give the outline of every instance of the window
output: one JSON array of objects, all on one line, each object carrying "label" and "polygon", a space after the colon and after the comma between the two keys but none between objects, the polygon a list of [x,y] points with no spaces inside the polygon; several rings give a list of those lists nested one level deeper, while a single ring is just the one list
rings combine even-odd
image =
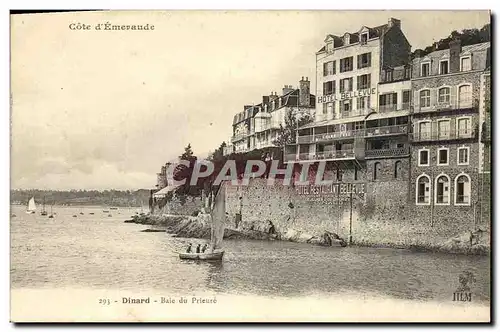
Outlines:
[{"label": "window", "polygon": [[359,69],[369,67],[371,66],[371,53],[363,53],[365,54],[358,55],[357,58],[357,68]]},{"label": "window", "polygon": [[430,75],[430,63],[422,63],[421,66],[421,77],[426,77]]},{"label": "window", "polygon": [[402,107],[403,109],[407,109],[410,107],[411,99],[411,90],[404,90],[402,94],[402,103],[403,103]]},{"label": "window", "polygon": [[357,100],[357,109],[360,110],[365,110],[370,108],[370,96],[367,96],[363,97],[358,97]]},{"label": "window", "polygon": [[386,69],[385,76],[385,81],[387,82],[391,82],[393,79],[393,70],[388,69],[387,71]]},{"label": "window", "polygon": [[358,168],[356,167],[354,167],[354,180],[358,180]]},{"label": "window", "polygon": [[430,139],[431,137],[431,123],[427,121],[423,121],[425,122],[420,122],[418,128],[418,133],[421,140],[424,139]]},{"label": "window", "polygon": [[327,52],[332,52],[333,50],[333,42],[330,42],[329,44],[328,42],[326,46]]},{"label": "window", "polygon": [[450,73],[449,72],[449,60],[441,60],[440,63],[439,71],[442,75]]},{"label": "window", "polygon": [[470,205],[471,199],[471,184],[470,177],[465,174],[461,174],[456,177],[455,182],[455,205]]},{"label": "window", "polygon": [[282,107],[282,99],[280,96],[279,101],[279,107]]},{"label": "window", "polygon": [[443,165],[445,166],[449,164],[449,152],[448,148],[439,148],[438,151],[438,160],[437,164],[443,166]]},{"label": "window", "polygon": [[469,163],[469,147],[460,147],[458,148],[457,159],[457,164],[460,165],[468,165]]},{"label": "window", "polygon": [[450,120],[439,120],[438,123],[438,138],[441,139],[446,139],[450,137]]},{"label": "window", "polygon": [[380,170],[381,166],[379,162],[377,162],[374,164],[373,175],[373,180],[375,180],[379,179],[380,175]]},{"label": "window", "polygon": [[445,87],[438,89],[438,100],[440,104],[449,104],[450,102],[450,88],[446,87]]},{"label": "window", "polygon": [[350,112],[352,109],[351,100],[349,99],[345,99],[344,101],[343,99],[342,106],[342,111],[346,112]]},{"label": "window", "polygon": [[395,162],[394,171],[394,178],[397,179],[401,177],[401,169],[402,165],[401,161],[397,161]]},{"label": "window", "polygon": [[341,74],[343,72],[352,71],[353,69],[353,58],[352,56],[340,60],[340,70]]},{"label": "window", "polygon": [[332,114],[333,116],[334,112],[334,102],[328,102],[327,104],[326,102],[327,108],[327,114]]},{"label": "window", "polygon": [[429,166],[429,150],[427,149],[420,149],[418,153],[418,165],[421,166]]},{"label": "window", "polygon": [[326,115],[328,113],[327,104],[329,103],[323,103],[323,115]]},{"label": "window", "polygon": [[335,92],[335,81],[328,81],[323,83],[323,95],[327,95],[334,94]]},{"label": "window", "polygon": [[436,180],[435,191],[436,189],[435,198],[435,203],[437,204],[448,205],[450,202],[450,180],[448,176],[443,174],[437,177]]},{"label": "window", "polygon": [[335,61],[328,61],[330,62],[325,62],[323,65],[323,74],[324,76],[333,75],[336,73],[335,70]]},{"label": "window", "polygon": [[379,110],[382,111],[393,111],[397,109],[397,93],[387,93],[389,94],[385,94],[379,95]]},{"label": "window", "polygon": [[366,89],[370,88],[371,84],[371,74],[364,74],[366,75],[361,75],[357,77],[357,89],[359,90]]},{"label": "window", "polygon": [[468,118],[461,118],[457,119],[458,125],[457,124],[458,130],[458,136],[461,137],[471,137],[471,119],[467,117]]},{"label": "window", "polygon": [[459,87],[459,108],[464,108],[472,106],[472,90],[470,85],[464,85]]},{"label": "window", "polygon": [[423,107],[430,107],[431,105],[430,101],[431,99],[430,94],[430,90],[424,90],[420,91],[420,106]]},{"label": "window", "polygon": [[362,45],[367,43],[368,39],[368,33],[364,33],[362,34],[361,35],[360,42]]},{"label": "window", "polygon": [[471,57],[463,57],[465,58],[461,58],[460,69],[462,71],[470,71],[472,69],[471,62]]},{"label": "window", "polygon": [[353,77],[349,78],[342,79],[338,82],[340,82],[340,93],[349,92],[353,90]]},{"label": "window", "polygon": [[430,203],[430,179],[427,175],[423,174],[417,178],[416,183],[417,181],[416,190],[416,201],[417,205],[429,205]]}]

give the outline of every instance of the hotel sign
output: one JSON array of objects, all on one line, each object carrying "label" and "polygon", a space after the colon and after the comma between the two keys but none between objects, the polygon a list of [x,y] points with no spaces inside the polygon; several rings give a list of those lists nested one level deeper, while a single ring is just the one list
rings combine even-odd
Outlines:
[{"label": "hotel sign", "polygon": [[336,94],[332,94],[324,96],[318,96],[317,102],[322,103],[331,102],[339,100],[350,99],[358,97],[368,96],[371,95],[376,94],[376,88],[369,88],[371,89],[366,89],[354,91],[347,92]]},{"label": "hotel sign", "polygon": [[366,187],[365,183],[335,183],[328,185],[308,185],[296,186],[296,193],[300,196],[304,197],[307,201],[318,202],[327,205],[335,205],[344,203],[349,201],[351,197],[358,197],[364,200]]}]

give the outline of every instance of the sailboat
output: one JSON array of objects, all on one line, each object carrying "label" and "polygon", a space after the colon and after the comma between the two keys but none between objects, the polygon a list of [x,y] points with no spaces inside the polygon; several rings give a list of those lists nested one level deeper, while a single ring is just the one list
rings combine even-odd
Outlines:
[{"label": "sailboat", "polygon": [[42,216],[46,216],[48,214],[46,210],[45,209],[45,198],[44,196],[43,202],[41,214]]},{"label": "sailboat", "polygon": [[211,237],[210,246],[207,252],[203,253],[179,253],[180,259],[199,260],[222,260],[224,252],[221,248],[225,226],[225,195],[226,187],[225,182],[222,182],[216,195],[211,210]]},{"label": "sailboat", "polygon": [[54,218],[53,207],[53,205],[51,205],[51,212],[48,218]]},{"label": "sailboat", "polygon": [[33,196],[29,201],[28,204],[27,208],[26,213],[30,214],[34,214],[36,210],[36,206],[35,201]]}]

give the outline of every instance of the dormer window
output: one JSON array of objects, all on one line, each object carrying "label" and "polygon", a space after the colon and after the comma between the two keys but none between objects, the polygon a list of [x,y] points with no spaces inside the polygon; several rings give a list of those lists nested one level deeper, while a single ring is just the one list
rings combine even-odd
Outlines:
[{"label": "dormer window", "polygon": [[268,106],[266,103],[264,106],[264,112],[267,112],[268,110]]},{"label": "dormer window", "polygon": [[280,96],[279,101],[279,107],[283,106],[282,105],[282,99]]},{"label": "dormer window", "polygon": [[274,110],[275,108],[275,102],[273,99],[272,104],[272,108],[270,109]]},{"label": "dormer window", "polygon": [[326,44],[326,48],[327,52],[332,52],[333,50],[333,42],[330,42]]},{"label": "dormer window", "polygon": [[430,62],[424,62],[426,63],[421,63],[421,67],[420,76],[422,77],[426,77],[430,75]]},{"label": "dormer window", "polygon": [[461,57],[460,66],[460,71],[469,71],[472,69],[471,60],[471,56],[464,56],[466,57]]},{"label": "dormer window", "polygon": [[349,45],[350,43],[350,35],[348,34],[347,33],[344,37],[344,43],[345,45]]},{"label": "dormer window", "polygon": [[449,60],[447,59],[445,60],[440,60],[440,62],[439,71],[441,75],[448,74],[449,72]]},{"label": "dormer window", "polygon": [[362,33],[360,37],[360,44],[362,44],[362,45],[367,43],[368,39],[368,33]]}]

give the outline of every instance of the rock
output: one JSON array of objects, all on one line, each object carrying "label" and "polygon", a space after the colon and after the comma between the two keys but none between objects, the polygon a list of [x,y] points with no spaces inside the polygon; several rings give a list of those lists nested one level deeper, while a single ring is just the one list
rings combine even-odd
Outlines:
[{"label": "rock", "polygon": [[144,230],[140,231],[142,232],[166,232],[166,230],[156,229],[146,229]]}]

